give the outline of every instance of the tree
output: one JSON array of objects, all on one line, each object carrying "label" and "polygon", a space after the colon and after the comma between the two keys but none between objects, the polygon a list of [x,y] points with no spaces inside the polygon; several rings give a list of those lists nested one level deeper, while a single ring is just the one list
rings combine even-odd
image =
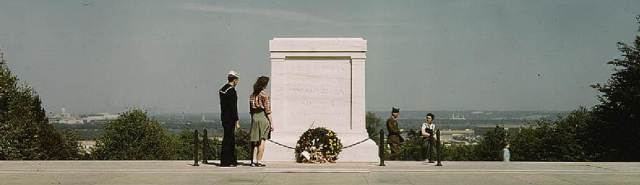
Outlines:
[{"label": "tree", "polygon": [[11,160],[40,160],[63,159],[77,159],[81,155],[77,139],[70,133],[57,131],[48,121],[45,110],[42,107],[42,101],[35,91],[30,87],[26,85],[18,85],[18,78],[11,73],[4,58],[2,51],[0,51],[0,159]]},{"label": "tree", "polygon": [[420,161],[426,159],[426,151],[427,149],[425,145],[426,141],[422,136],[420,130],[414,130],[412,129],[406,132],[407,133],[405,141],[401,146],[401,160],[409,160]]},{"label": "tree", "polygon": [[442,150],[443,152],[442,156],[444,161],[473,161],[478,160],[478,157],[475,152],[476,145],[454,144],[456,143],[449,145],[443,145],[443,149]]},{"label": "tree", "polygon": [[7,104],[8,100],[6,95],[7,89],[11,88],[9,87],[14,87],[16,81],[15,77],[10,74],[10,72],[7,67],[4,58],[4,54],[0,49],[0,120],[3,120],[7,110]]},{"label": "tree", "polygon": [[[177,155],[176,159],[180,160],[193,159],[193,147],[194,149],[193,140],[193,130],[189,129],[184,129],[175,136],[178,143],[176,147]],[[236,141],[236,147],[235,147],[237,159],[240,160],[247,160],[251,159],[250,146],[250,138],[249,133],[242,129],[236,129],[235,137]],[[214,136],[209,139],[209,150],[208,154],[207,159],[219,160],[221,152],[222,146],[222,141],[218,139],[220,136]],[[202,138],[199,138],[199,143],[202,144]],[[203,147],[200,145],[199,150]],[[199,152],[201,155],[201,151]]]},{"label": "tree", "polygon": [[[589,125],[590,136],[592,137],[593,146],[586,149],[594,155],[597,160],[608,161],[636,161],[640,160],[640,144],[640,35],[636,35],[635,40],[632,44],[626,44],[618,41],[618,49],[622,54],[622,58],[612,60],[607,63],[614,66],[614,72],[609,80],[604,84],[598,84],[592,85],[602,94],[598,96],[600,103],[594,108],[594,115],[597,119],[593,120]],[[636,18],[638,24],[640,24],[640,14]],[[640,33],[640,26],[638,30]]]},{"label": "tree", "polygon": [[[376,145],[380,146],[380,130],[384,128],[383,124],[383,120],[379,117],[373,112],[367,112],[366,115],[366,124],[365,126],[368,133],[369,138],[374,141]],[[383,143],[384,148],[383,152],[385,157],[389,156],[390,150],[389,146],[387,144]],[[401,145],[402,148],[405,145]]]},{"label": "tree", "polygon": [[[236,155],[238,160],[250,160],[252,156],[251,152],[251,148],[250,137],[249,132],[248,132],[243,129],[236,129],[235,137],[236,141]],[[219,143],[220,149],[216,151],[218,151],[218,156],[221,149],[221,141],[218,141],[220,144]]]},{"label": "tree", "polygon": [[501,160],[501,155],[502,149],[506,146],[507,142],[507,133],[505,129],[501,127],[497,126],[494,130],[487,132],[479,142],[479,144],[475,146],[474,150],[475,156],[474,160],[491,161]]},{"label": "tree", "polygon": [[382,128],[382,120],[375,113],[371,112],[367,112],[366,115],[366,129],[368,133],[370,139],[372,139],[378,146],[379,144],[380,131]]},{"label": "tree", "polygon": [[589,161],[593,158],[583,149],[593,144],[584,139],[590,136],[585,132],[587,123],[593,119],[591,112],[582,106],[564,117],[560,117],[556,120],[552,120],[542,119],[528,122],[527,125],[517,129],[511,129],[507,132],[504,128],[498,127],[484,135],[477,145],[472,145],[452,144],[443,148],[443,156],[445,160],[500,160],[503,147],[510,144],[511,160],[518,161]]},{"label": "tree", "polygon": [[[190,129],[183,129],[181,132],[174,136],[175,138],[178,142],[176,146],[176,159],[181,160],[188,160],[193,159],[194,141],[194,131]],[[212,148],[214,147],[209,147]]]},{"label": "tree", "polygon": [[589,137],[584,132],[585,125],[592,119],[590,111],[583,107],[578,108],[565,117],[560,118],[554,121],[541,119],[529,123],[528,126],[520,128],[518,132],[509,137],[512,156],[512,160],[529,161],[589,161],[590,159],[583,148],[591,144],[583,139]]},{"label": "tree", "polygon": [[[175,159],[180,160],[193,160],[194,140],[194,129],[183,129],[181,132],[174,136],[178,142],[176,148],[177,155]],[[220,160],[221,141],[214,136],[208,138],[208,147],[209,151],[207,152],[208,156],[205,156],[207,160]],[[204,148],[202,144],[204,139],[202,134],[203,132],[199,129],[199,139],[198,143],[201,145],[198,147],[199,153],[199,159],[203,159],[202,155],[202,151]]]},{"label": "tree", "polygon": [[103,133],[98,139],[96,144],[95,153],[97,159],[116,160],[167,160],[176,158],[176,149],[178,145],[176,140],[156,120],[150,119],[145,111],[138,109],[133,109],[126,112],[122,113],[118,119],[111,121],[105,125]]}]

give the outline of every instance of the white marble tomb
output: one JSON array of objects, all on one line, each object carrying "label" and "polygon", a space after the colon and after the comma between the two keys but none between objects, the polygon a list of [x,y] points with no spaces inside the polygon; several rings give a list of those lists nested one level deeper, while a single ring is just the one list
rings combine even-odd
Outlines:
[{"label": "white marble tomb", "polygon": [[[271,87],[270,91],[272,103],[274,130],[272,134],[272,140],[293,147],[303,132],[312,127],[326,127],[336,132],[344,147],[367,138],[368,136],[365,126],[365,65],[367,46],[367,41],[361,38],[275,38],[269,42],[271,69]],[[339,154],[338,162],[374,162],[378,160],[378,150],[376,145],[373,141],[369,140],[363,143],[344,150]],[[294,151],[268,142],[263,160],[268,161],[294,161]]]}]

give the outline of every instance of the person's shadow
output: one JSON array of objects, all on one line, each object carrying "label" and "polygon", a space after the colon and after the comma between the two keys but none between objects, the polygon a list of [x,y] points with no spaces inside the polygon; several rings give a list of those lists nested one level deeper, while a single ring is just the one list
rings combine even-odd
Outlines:
[{"label": "person's shadow", "polygon": [[[218,160],[218,162],[206,161],[207,162],[201,161],[200,164],[205,165],[213,165],[219,167],[223,166],[222,165]],[[237,166],[250,166],[250,163],[244,162],[242,162],[238,161]],[[193,164],[192,165],[193,167]]]}]

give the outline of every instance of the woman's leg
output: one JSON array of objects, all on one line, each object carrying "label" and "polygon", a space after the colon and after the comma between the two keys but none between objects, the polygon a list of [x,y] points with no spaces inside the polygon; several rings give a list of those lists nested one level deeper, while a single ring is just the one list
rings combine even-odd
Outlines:
[{"label": "woman's leg", "polygon": [[257,156],[258,150],[258,142],[251,142],[251,153],[252,157],[251,159],[251,163],[257,163],[258,159],[257,157],[258,155]]},{"label": "woman's leg", "polygon": [[258,161],[262,161],[263,156],[265,148],[265,142],[266,144],[265,140],[261,140],[261,142],[260,142],[258,150],[259,150],[258,155]]}]

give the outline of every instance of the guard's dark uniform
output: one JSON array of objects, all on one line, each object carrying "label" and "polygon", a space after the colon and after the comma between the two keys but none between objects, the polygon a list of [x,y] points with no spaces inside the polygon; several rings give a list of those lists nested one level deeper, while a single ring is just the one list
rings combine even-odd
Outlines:
[{"label": "guard's dark uniform", "polygon": [[237,99],[238,99],[235,87],[229,84],[225,84],[219,91],[221,111],[221,117],[222,125],[224,130],[224,134],[222,143],[221,158],[221,166],[233,165],[237,165],[237,159],[235,153],[235,123],[239,120],[238,116],[237,105]]}]

